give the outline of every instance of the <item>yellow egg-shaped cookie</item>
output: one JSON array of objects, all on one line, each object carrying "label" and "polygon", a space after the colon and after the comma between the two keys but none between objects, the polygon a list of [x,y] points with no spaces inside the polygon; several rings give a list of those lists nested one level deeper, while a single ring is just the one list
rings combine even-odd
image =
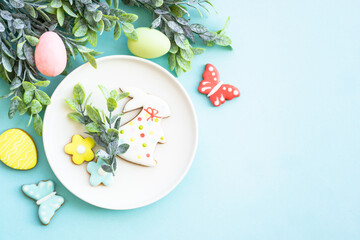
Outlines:
[{"label": "yellow egg-shaped cookie", "polygon": [[38,155],[37,151],[36,146],[32,138],[24,131],[20,129],[9,129],[0,135],[0,160],[6,165],[14,169],[21,170],[28,170],[33,168],[37,163]]}]

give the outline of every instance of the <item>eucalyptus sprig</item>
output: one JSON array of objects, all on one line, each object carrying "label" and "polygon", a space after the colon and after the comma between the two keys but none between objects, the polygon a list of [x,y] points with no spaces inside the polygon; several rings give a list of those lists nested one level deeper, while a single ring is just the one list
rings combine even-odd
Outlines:
[{"label": "eucalyptus sprig", "polygon": [[112,173],[114,175],[117,167],[116,156],[123,154],[128,150],[129,144],[124,143],[119,145],[119,131],[121,119],[121,114],[114,114],[114,112],[118,106],[117,102],[129,95],[129,93],[119,93],[115,90],[109,91],[103,86],[99,85],[99,87],[107,101],[107,107],[108,115],[103,111],[98,109],[90,104],[88,104],[91,94],[87,98],[83,88],[79,83],[73,87],[73,99],[67,98],[65,100],[68,106],[77,112],[67,114],[69,118],[84,125],[87,132],[93,138],[97,145],[105,149],[97,151],[96,156],[106,162],[101,167],[106,172]]},{"label": "eucalyptus sprig", "polygon": [[195,55],[199,55],[206,50],[202,48],[193,47],[191,43],[196,43],[196,35],[207,46],[211,47],[215,45],[224,46],[230,46],[232,42],[230,38],[225,33],[227,27],[228,27],[230,19],[228,18],[224,26],[221,30],[215,32],[210,30],[202,24],[194,23],[190,23],[191,17],[189,10],[191,8],[195,9],[203,17],[202,10],[204,10],[210,13],[209,7],[214,8],[210,0],[121,0],[126,4],[145,8],[152,12],[155,20],[151,23],[151,28],[157,28],[165,34],[171,40],[171,47],[169,52],[168,61],[170,69],[175,71],[178,76],[183,72],[191,71],[191,62]]},{"label": "eucalyptus sprig", "polygon": [[102,2],[94,0],[0,0],[0,77],[10,84],[9,93],[0,98],[10,98],[11,102],[9,107],[8,118],[13,118],[17,112],[21,115],[28,113],[30,117],[29,125],[33,119],[33,127],[38,135],[42,135],[42,120],[39,114],[45,107],[51,103],[49,96],[39,88],[48,86],[50,82],[37,71],[34,59],[34,47],[38,44],[40,36],[47,31],[54,31],[62,38],[67,50],[69,60],[71,55],[74,59],[78,53],[85,61],[89,61],[92,66],[96,68],[96,62],[94,57],[102,53],[84,46],[88,43],[96,47],[98,34],[114,29],[114,38],[119,39],[122,30],[128,38],[137,39],[136,33],[132,24],[138,17],[118,9],[118,0],[109,0]]}]

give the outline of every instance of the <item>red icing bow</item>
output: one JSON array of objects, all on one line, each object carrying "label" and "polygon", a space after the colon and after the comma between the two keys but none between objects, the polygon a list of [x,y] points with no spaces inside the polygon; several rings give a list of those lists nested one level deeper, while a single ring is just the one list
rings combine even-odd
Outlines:
[{"label": "red icing bow", "polygon": [[147,120],[155,121],[153,120],[154,116],[156,118],[162,118],[158,116],[155,115],[159,113],[159,111],[154,108],[148,107],[147,109],[143,109],[151,116],[146,120],[149,121]]}]

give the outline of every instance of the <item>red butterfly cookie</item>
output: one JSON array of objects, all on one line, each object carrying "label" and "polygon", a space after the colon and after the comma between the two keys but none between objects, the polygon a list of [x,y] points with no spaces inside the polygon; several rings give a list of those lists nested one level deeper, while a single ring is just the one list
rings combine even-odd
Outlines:
[{"label": "red butterfly cookie", "polygon": [[214,106],[218,107],[219,106],[225,102],[225,100],[231,100],[236,97],[240,97],[240,91],[235,87],[229,84],[223,84],[223,82],[219,81],[219,73],[217,69],[211,64],[207,64],[205,70],[203,74],[203,79],[200,83],[198,89],[199,92],[203,94],[207,94],[207,95]]}]

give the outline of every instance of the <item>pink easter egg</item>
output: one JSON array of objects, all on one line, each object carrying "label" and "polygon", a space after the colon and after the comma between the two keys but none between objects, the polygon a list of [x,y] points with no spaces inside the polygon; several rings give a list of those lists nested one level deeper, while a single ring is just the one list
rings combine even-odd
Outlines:
[{"label": "pink easter egg", "polygon": [[66,66],[67,60],[67,55],[65,46],[62,40],[59,35],[54,32],[49,31],[42,34],[37,45],[35,49],[35,62],[36,66],[40,73],[47,76],[51,77],[55,77],[63,72]]}]

